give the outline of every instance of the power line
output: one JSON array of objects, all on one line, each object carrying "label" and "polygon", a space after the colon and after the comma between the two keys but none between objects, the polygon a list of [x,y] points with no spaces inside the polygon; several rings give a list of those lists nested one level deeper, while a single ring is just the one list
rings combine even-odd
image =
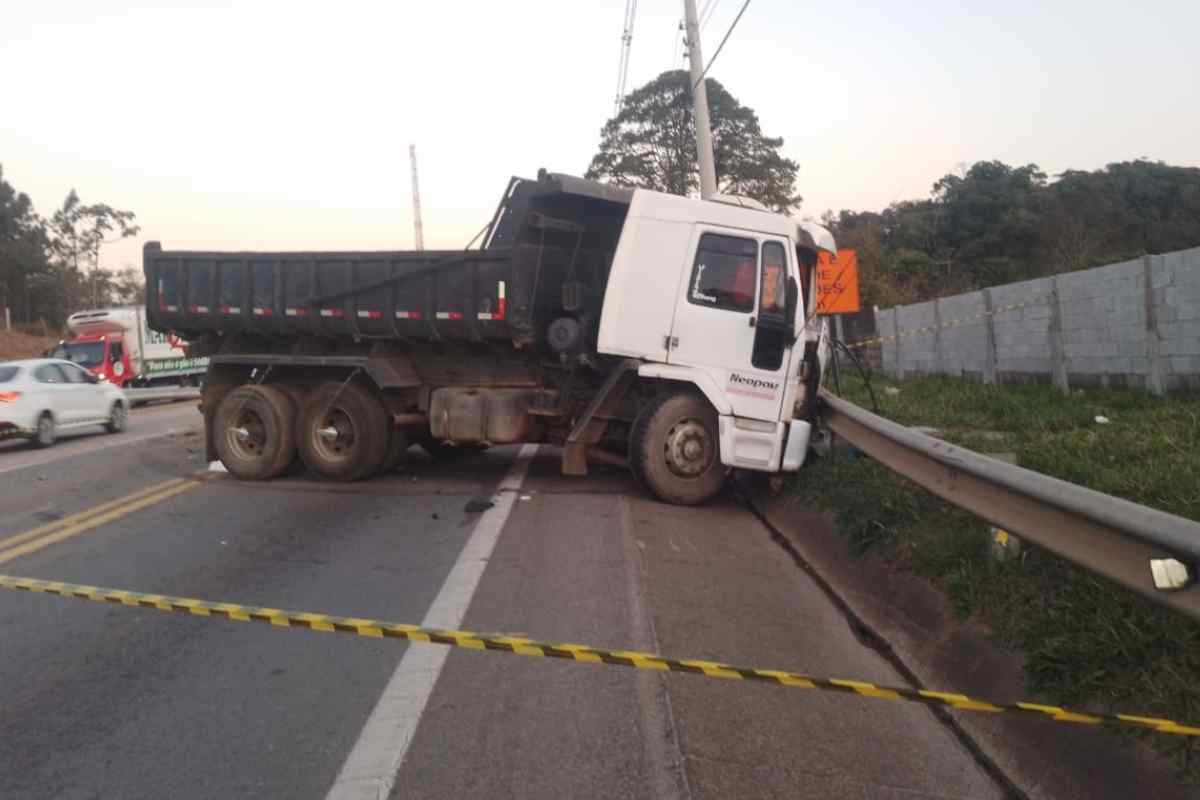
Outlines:
[{"label": "power line", "polygon": [[751,0],[745,0],[737,15],[721,41],[709,62],[693,85],[693,90],[702,81],[720,53],[742,16],[749,4]]},{"label": "power line", "polygon": [[636,14],[637,0],[626,0],[626,5],[622,37],[621,58],[620,56],[616,98],[614,102],[613,117],[619,114],[623,100],[627,83],[633,27]]},{"label": "power line", "polygon": [[708,24],[715,15],[715,11],[721,0],[710,0],[710,3],[706,4],[700,15],[701,20],[700,29],[701,33],[706,28]]}]

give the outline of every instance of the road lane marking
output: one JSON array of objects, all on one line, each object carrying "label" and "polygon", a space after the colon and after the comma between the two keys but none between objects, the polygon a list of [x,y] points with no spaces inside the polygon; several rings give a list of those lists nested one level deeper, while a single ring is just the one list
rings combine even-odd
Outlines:
[{"label": "road lane marking", "polygon": [[65,516],[27,531],[0,540],[0,553],[24,542],[31,540],[58,529],[84,520],[150,494],[157,492],[186,480],[178,478],[162,482],[117,499]]},{"label": "road lane marking", "polygon": [[[0,475],[20,470],[40,467],[74,457],[89,455],[112,448],[126,446],[150,440],[199,430],[198,426],[185,426],[180,428],[171,427],[163,431],[130,436],[116,436],[100,434],[60,439],[57,447],[34,456],[29,460],[10,465],[0,466]],[[0,451],[0,455],[6,452],[21,453],[15,450]]]},{"label": "road lane marking", "polygon": [[[72,538],[85,532],[196,488],[211,479],[206,476],[172,480],[69,517],[6,540],[0,546],[0,564],[4,564],[52,545]],[[13,539],[21,539],[14,543]]]},{"label": "road lane marking", "polygon": [[[408,749],[415,737],[422,714],[435,687],[449,652],[449,648],[408,647],[327,795],[327,800],[376,799],[389,797]],[[509,517],[530,464],[538,449],[536,445],[522,445],[515,461],[493,495],[494,506],[480,518],[422,622],[424,628],[454,629],[460,626],[480,581],[501,532]]]}]

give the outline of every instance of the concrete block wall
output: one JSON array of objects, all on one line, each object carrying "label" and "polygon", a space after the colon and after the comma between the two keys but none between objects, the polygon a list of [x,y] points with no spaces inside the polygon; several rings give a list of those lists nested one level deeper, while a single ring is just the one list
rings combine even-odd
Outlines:
[{"label": "concrete block wall", "polygon": [[1015,382],[1043,379],[1051,374],[1052,353],[1049,333],[1053,316],[1053,281],[1049,279],[1037,279],[990,288],[994,310],[992,323],[996,345],[996,376],[1000,382]]},{"label": "concrete block wall", "polygon": [[939,321],[943,327],[939,333],[936,343],[940,357],[936,372],[964,375],[979,379],[987,369],[989,342],[984,317],[985,305],[982,293],[977,292],[945,298],[937,301]]},{"label": "concrete block wall", "polygon": [[878,311],[875,327],[881,337],[896,337],[881,346],[883,372],[895,376],[940,373],[1000,382],[1038,380],[1053,381],[1062,388],[1081,387],[1145,388],[1158,392],[1175,389],[1200,389],[1200,248],[1156,255],[1048,278],[1025,281],[928,302]]}]

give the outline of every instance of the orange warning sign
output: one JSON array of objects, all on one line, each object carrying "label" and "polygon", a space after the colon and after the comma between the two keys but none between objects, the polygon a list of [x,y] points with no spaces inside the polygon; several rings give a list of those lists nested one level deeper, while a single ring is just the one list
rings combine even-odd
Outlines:
[{"label": "orange warning sign", "polygon": [[817,315],[847,314],[859,312],[860,304],[857,255],[855,250],[841,250],[836,256],[824,251],[819,253],[817,268]]}]

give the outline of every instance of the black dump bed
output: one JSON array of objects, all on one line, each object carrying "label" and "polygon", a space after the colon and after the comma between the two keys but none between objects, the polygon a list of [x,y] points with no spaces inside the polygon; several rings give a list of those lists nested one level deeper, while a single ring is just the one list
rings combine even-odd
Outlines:
[{"label": "black dump bed", "polygon": [[581,180],[542,172],[536,181],[512,179],[479,249],[450,251],[342,252],[211,252],[163,250],[156,241],[143,248],[147,306],[151,327],[195,340],[208,335],[310,336],[397,339],[533,342],[551,319],[568,313],[583,318],[598,310],[631,192]]}]

